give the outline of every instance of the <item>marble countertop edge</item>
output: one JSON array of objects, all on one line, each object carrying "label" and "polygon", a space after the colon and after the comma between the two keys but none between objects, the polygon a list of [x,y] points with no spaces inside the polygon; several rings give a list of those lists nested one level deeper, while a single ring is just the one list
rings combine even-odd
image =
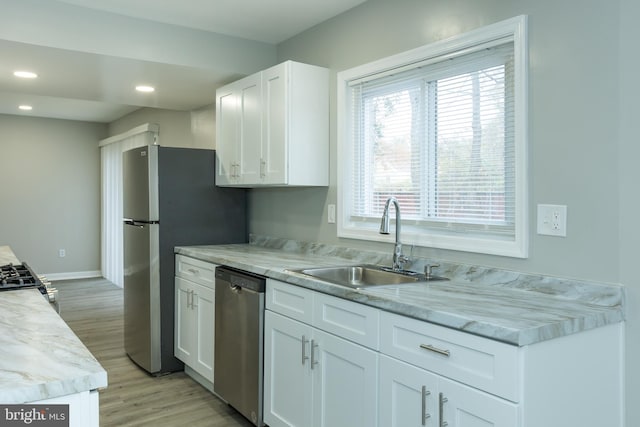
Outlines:
[{"label": "marble countertop edge", "polygon": [[44,381],[37,384],[29,385],[21,385],[3,384],[0,388],[0,404],[21,404],[51,399],[79,393],[87,391],[98,390],[107,387],[107,372],[103,370],[66,380]]}]

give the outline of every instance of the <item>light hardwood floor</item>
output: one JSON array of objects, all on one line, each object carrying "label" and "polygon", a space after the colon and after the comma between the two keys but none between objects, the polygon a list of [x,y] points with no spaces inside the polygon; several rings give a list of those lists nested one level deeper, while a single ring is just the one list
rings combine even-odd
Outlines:
[{"label": "light hardwood floor", "polygon": [[106,370],[108,375],[108,387],[100,392],[100,427],[144,426],[191,427],[199,426],[222,427],[249,427],[253,425],[182,372],[154,378],[138,367],[126,356],[123,346],[123,290],[103,279],[56,281],[53,285],[59,289],[61,316]]}]

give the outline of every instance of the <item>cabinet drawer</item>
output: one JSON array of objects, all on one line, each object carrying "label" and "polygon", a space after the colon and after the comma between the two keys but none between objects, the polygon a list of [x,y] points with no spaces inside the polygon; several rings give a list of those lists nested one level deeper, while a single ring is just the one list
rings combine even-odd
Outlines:
[{"label": "cabinet drawer", "polygon": [[192,258],[182,255],[176,255],[176,261],[175,272],[176,276],[187,279],[191,281],[205,286],[215,290],[215,269],[216,265],[208,262]]},{"label": "cabinet drawer", "polygon": [[291,318],[308,324],[312,324],[312,315],[314,291],[304,288],[271,279],[267,279],[266,288],[266,309],[276,312]]},{"label": "cabinet drawer", "polygon": [[319,329],[326,331],[375,350],[379,350],[379,323],[380,315],[378,309],[357,303],[320,293],[316,293],[314,297],[313,320],[313,326]]},{"label": "cabinet drawer", "polygon": [[419,367],[513,401],[519,402],[519,347],[506,344],[417,320],[386,312],[381,312],[380,343],[381,352]]}]

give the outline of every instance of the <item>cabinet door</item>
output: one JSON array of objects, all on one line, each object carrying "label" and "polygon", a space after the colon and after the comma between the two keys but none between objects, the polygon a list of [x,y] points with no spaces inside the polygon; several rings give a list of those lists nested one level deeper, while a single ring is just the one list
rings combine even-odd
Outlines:
[{"label": "cabinet door", "polygon": [[239,160],[239,107],[238,109],[239,98],[238,89],[232,84],[219,89],[216,94],[216,184],[221,186],[226,185],[231,185],[237,182],[239,171],[237,164]]},{"label": "cabinet door", "polygon": [[255,184],[260,183],[260,155],[262,124],[261,109],[262,111],[262,92],[261,88],[260,73],[249,76],[237,82],[239,94],[239,117],[240,131],[239,146],[240,184]]},{"label": "cabinet door", "polygon": [[214,381],[214,352],[215,310],[215,290],[201,285],[195,285],[195,294],[193,298],[193,314],[195,318],[197,339],[196,350],[194,356],[194,363],[190,365],[193,369],[212,382]]},{"label": "cabinet door", "polygon": [[518,406],[511,402],[445,378],[401,361],[382,355],[380,362],[380,425],[392,427],[439,427],[443,425],[450,427],[515,427],[519,426],[518,415]]},{"label": "cabinet door", "polygon": [[265,70],[262,74],[263,96],[263,122],[261,152],[261,178],[264,184],[287,184],[287,174],[288,132],[289,118],[287,114],[289,108],[288,77],[289,63],[285,62]]},{"label": "cabinet door", "polygon": [[194,289],[194,285],[183,278],[175,277],[175,318],[174,355],[185,363],[191,365],[194,359],[197,339],[196,332],[196,319],[193,311],[191,307]]},{"label": "cabinet door", "polygon": [[313,427],[377,427],[378,377],[378,353],[330,334],[314,329],[311,349],[312,353],[313,399]]},{"label": "cabinet door", "polygon": [[312,425],[312,395],[310,361],[310,344],[312,327],[272,312],[266,310],[265,315],[264,350],[264,420],[270,427],[294,426],[299,427],[308,427]]},{"label": "cabinet door", "polygon": [[380,426],[393,427],[439,427],[438,410],[438,377],[427,371],[389,357],[380,355],[380,395],[379,400]]},{"label": "cabinet door", "polygon": [[442,407],[440,415],[448,427],[515,427],[519,426],[518,406],[513,403],[450,380],[441,378],[439,382],[438,405]]},{"label": "cabinet door", "polygon": [[216,145],[218,162],[217,185],[239,185],[259,183],[260,162],[261,126],[261,108],[262,96],[260,72],[220,88],[216,93]]}]

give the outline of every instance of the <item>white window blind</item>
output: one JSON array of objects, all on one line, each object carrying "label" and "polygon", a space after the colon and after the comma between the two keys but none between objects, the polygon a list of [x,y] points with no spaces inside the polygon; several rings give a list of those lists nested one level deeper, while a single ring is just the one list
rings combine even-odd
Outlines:
[{"label": "white window blind", "polygon": [[456,225],[458,229],[464,228],[514,234],[514,207],[513,66],[513,44],[511,42],[424,67],[420,66],[378,78],[372,77],[351,86],[353,112],[353,137],[352,216],[361,218],[381,216],[386,199],[394,195],[402,205],[403,218],[437,227]]},{"label": "white window blind", "polygon": [[344,105],[344,124],[339,122],[340,174],[339,191],[343,205],[339,213],[339,236],[381,240],[376,231],[387,198],[393,196],[400,202],[404,230],[410,237],[404,241],[438,247],[517,256],[526,256],[526,237],[522,234],[526,227],[526,125],[526,68],[524,30],[524,16],[439,44],[435,49],[430,47],[389,58],[339,74],[339,108]]}]

